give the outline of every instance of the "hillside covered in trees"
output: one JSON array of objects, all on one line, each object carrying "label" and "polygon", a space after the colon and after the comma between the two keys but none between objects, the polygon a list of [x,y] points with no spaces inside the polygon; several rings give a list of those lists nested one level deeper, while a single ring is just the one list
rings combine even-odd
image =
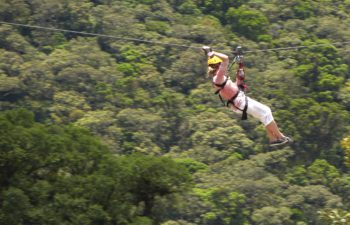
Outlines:
[{"label": "hillside covered in trees", "polygon": [[[350,29],[350,0],[217,0],[44,0],[0,0],[0,224],[13,225],[269,225],[307,225],[350,224]],[[223,106],[213,90],[207,76],[206,58],[200,48],[204,44],[233,57],[232,50],[240,44],[244,49],[249,96],[270,106],[281,130],[295,140],[294,144],[280,149],[270,149],[263,125],[252,117],[245,121]],[[105,35],[97,36],[28,26],[63,29]],[[2,22],[17,23],[11,25]]]}]

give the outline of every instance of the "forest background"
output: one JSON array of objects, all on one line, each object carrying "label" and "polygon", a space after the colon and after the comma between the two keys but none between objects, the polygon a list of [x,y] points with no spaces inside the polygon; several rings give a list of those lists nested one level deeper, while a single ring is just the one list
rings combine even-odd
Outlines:
[{"label": "forest background", "polygon": [[[0,224],[12,225],[27,224],[101,225],[152,224],[175,225],[247,225],[252,224],[275,225],[350,224],[350,126],[350,44],[350,0],[216,0],[90,0],[0,0],[0,20],[17,23],[110,35],[121,38],[110,38],[0,24]],[[206,58],[199,47],[206,44],[233,57],[232,50],[240,44],[245,51],[246,77],[249,88],[248,95],[270,106],[282,131],[294,139],[293,145],[280,149],[270,150],[263,126],[254,118],[244,121],[221,104],[206,75]],[[268,50],[266,49],[305,46],[288,50]],[[131,38],[156,42],[127,41]]]}]

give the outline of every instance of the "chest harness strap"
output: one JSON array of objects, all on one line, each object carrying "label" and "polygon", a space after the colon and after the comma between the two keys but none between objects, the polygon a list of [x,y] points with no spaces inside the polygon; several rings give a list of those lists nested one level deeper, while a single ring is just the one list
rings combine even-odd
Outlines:
[{"label": "chest harness strap", "polygon": [[237,97],[239,94],[241,90],[238,90],[236,94],[225,103],[225,102],[220,94],[220,91],[224,88],[226,84],[229,79],[229,77],[226,77],[225,81],[223,83],[219,84],[213,83],[216,87],[220,87],[219,88],[215,93],[216,95],[217,93],[219,97],[224,106],[229,107],[230,103],[231,104],[237,109],[241,111],[242,111],[242,120],[247,120],[247,116],[248,102],[247,96],[245,96],[245,105],[243,110],[242,110],[235,106],[234,101]]}]

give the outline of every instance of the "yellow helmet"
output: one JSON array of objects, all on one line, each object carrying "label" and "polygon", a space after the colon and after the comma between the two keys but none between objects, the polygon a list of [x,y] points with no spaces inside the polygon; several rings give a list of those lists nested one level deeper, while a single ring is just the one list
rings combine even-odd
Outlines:
[{"label": "yellow helmet", "polygon": [[220,58],[216,56],[212,56],[214,57],[208,59],[208,65],[209,65],[220,63],[224,61]]}]

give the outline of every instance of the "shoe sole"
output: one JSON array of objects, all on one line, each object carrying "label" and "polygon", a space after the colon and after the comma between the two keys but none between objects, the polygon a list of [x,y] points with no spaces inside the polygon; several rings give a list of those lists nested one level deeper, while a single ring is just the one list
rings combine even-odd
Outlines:
[{"label": "shoe sole", "polygon": [[283,142],[271,144],[269,145],[272,147],[284,145],[287,143],[289,143],[289,140],[287,139],[286,138]]}]

